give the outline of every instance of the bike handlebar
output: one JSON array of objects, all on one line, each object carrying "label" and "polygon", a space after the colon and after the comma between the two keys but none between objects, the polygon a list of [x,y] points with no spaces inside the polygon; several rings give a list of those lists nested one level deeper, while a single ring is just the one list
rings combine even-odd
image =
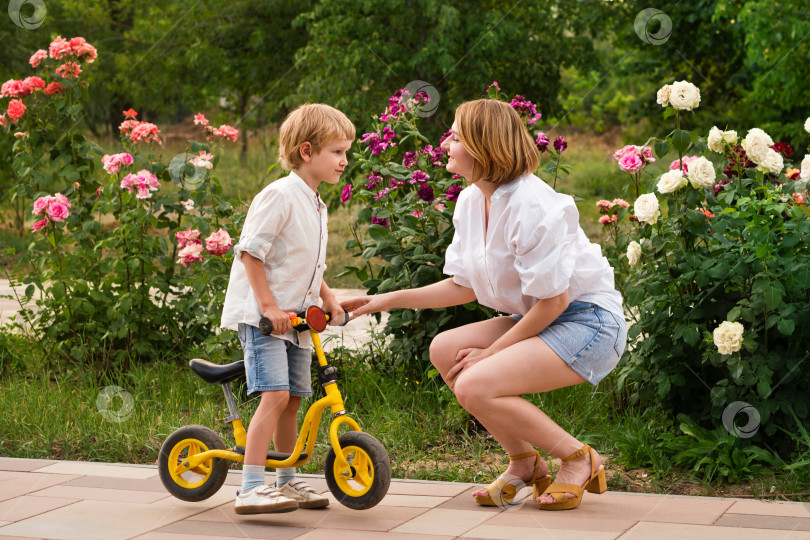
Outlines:
[{"label": "bike handlebar", "polygon": [[[326,324],[330,319],[330,315],[316,306],[311,306],[306,311],[296,314],[289,314],[293,329],[305,325],[308,327],[300,330],[301,331],[311,328],[317,332],[325,330]],[[260,320],[259,328],[263,335],[271,335],[273,331],[273,325],[271,320],[263,316]],[[335,326],[345,326],[349,321],[352,316],[344,309],[344,319],[342,323]],[[314,321],[308,323],[307,318],[309,315],[310,320],[315,319],[319,319],[322,315],[324,319],[322,325],[317,324],[321,321]],[[308,314],[312,310],[318,310]],[[319,325],[322,328],[318,329]]]}]

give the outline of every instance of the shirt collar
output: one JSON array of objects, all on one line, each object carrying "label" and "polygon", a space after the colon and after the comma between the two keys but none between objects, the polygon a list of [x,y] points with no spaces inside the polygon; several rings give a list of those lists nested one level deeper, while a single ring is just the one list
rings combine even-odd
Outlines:
[{"label": "shirt collar", "polygon": [[308,199],[312,201],[317,201],[317,205],[320,207],[324,207],[325,205],[321,199],[318,192],[314,190],[298,175],[294,171],[290,171],[290,176],[294,178],[296,185],[306,194]]},{"label": "shirt collar", "polygon": [[505,185],[500,185],[494,192],[491,198],[493,200],[498,199],[503,196],[511,193],[517,188],[518,184],[524,180],[526,176],[522,176],[517,178],[511,182]]}]

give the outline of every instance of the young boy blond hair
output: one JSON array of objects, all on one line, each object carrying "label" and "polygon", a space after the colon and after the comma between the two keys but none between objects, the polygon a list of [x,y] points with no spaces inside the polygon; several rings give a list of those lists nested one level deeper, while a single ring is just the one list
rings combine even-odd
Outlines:
[{"label": "young boy blond hair", "polygon": [[[342,112],[323,104],[304,104],[290,113],[281,126],[279,138],[279,159],[283,167],[292,171],[289,175],[268,185],[252,201],[237,245],[223,309],[221,328],[237,330],[244,353],[248,395],[261,393],[260,403],[249,425],[244,460],[242,488],[237,494],[234,511],[239,514],[282,512],[303,508],[316,508],[328,505],[328,499],[317,493],[301,479],[295,479],[295,468],[278,469],[276,487],[264,485],[264,466],[271,439],[276,451],[290,453],[294,450],[297,434],[297,412],[302,398],[311,396],[311,340],[306,333],[299,334],[291,328],[289,314],[300,312],[322,300],[322,308],[338,321],[344,312],[322,277],[326,267],[327,211],[316,190],[321,183],[337,184],[347,163],[347,153],[356,135],[355,126]],[[274,332],[270,337],[259,332],[259,321],[264,316],[272,321]]]}]

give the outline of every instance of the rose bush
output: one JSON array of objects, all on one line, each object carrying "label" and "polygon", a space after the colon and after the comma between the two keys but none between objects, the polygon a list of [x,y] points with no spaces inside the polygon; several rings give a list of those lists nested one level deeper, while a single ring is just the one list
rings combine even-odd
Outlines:
[{"label": "rose bush", "polygon": [[[38,51],[29,62],[44,76],[8,81],[2,85],[2,97],[10,100],[2,117],[6,128],[0,137],[17,136],[12,148],[12,183],[6,194],[40,220],[32,225],[33,240],[21,262],[34,270],[12,284],[25,286],[21,302],[34,301],[38,309],[21,309],[16,324],[21,328],[33,330],[54,366],[76,363],[91,367],[96,374],[124,369],[133,361],[185,358],[190,350],[202,345],[215,356],[227,356],[239,347],[232,333],[216,334],[231,259],[229,231],[238,232],[245,212],[235,212],[233,203],[221,200],[221,187],[211,171],[217,163],[213,148],[219,141],[236,139],[238,132],[231,127],[201,128],[207,142],[189,141],[192,154],[166,165],[155,153],[163,150],[158,125],[137,120],[137,111],[127,110],[120,128],[122,152],[105,156],[98,146],[84,137],[79,126],[88,97],[79,62],[91,63],[97,56],[96,49],[81,38],[55,39],[48,52]],[[191,238],[181,247],[174,236],[185,229],[196,229],[205,241]],[[168,190],[163,187],[175,180],[180,189]]]},{"label": "rose bush", "polygon": [[666,108],[666,117],[676,116],[676,128],[665,137],[649,140],[658,159],[677,153],[672,169],[656,178],[643,170],[618,165],[631,179],[625,190],[643,188],[630,209],[617,208],[616,219],[605,223],[604,249],[616,272],[616,284],[624,294],[626,311],[632,323],[628,350],[618,369],[618,384],[630,393],[633,403],[660,403],[704,426],[719,427],[725,410],[735,401],[747,402],[760,413],[761,427],[753,442],[767,441],[775,451],[792,448],[789,433],[795,432],[797,420],[807,427],[810,422],[810,406],[806,398],[810,370],[805,363],[810,353],[810,334],[804,331],[810,324],[810,224],[806,190],[807,173],[784,167],[794,152],[787,144],[775,143],[762,129],[752,128],[740,142],[735,131],[712,128],[706,135],[681,129],[681,113],[699,106],[699,90],[692,85],[676,83],[659,91],[658,99]]}]

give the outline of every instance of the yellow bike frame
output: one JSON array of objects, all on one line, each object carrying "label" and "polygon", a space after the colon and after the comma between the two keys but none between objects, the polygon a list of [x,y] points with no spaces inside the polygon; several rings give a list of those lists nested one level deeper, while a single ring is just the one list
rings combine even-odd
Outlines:
[{"label": "yellow bike frame", "polygon": [[[333,418],[329,430],[329,438],[336,456],[335,465],[339,474],[351,476],[350,465],[346,462],[338,440],[338,428],[345,423],[351,430],[362,431],[358,423],[347,415],[344,406],[342,396],[335,381],[323,384],[326,396],[312,404],[307,411],[299,433],[295,448],[290,456],[284,460],[266,459],[265,467],[277,468],[303,465],[312,457],[322,413],[327,407],[331,408]],[[245,456],[232,450],[222,450],[214,449],[191,456],[178,465],[175,474],[179,475],[196,468],[213,458],[218,458],[242,462]],[[233,428],[236,445],[244,447],[246,443],[246,433],[240,416],[232,411],[230,424]],[[328,365],[321,343],[319,334],[310,328],[309,330],[320,366],[324,367]],[[292,321],[293,325],[302,324],[303,320],[299,318]],[[298,458],[305,449],[307,457],[302,460]]]}]

